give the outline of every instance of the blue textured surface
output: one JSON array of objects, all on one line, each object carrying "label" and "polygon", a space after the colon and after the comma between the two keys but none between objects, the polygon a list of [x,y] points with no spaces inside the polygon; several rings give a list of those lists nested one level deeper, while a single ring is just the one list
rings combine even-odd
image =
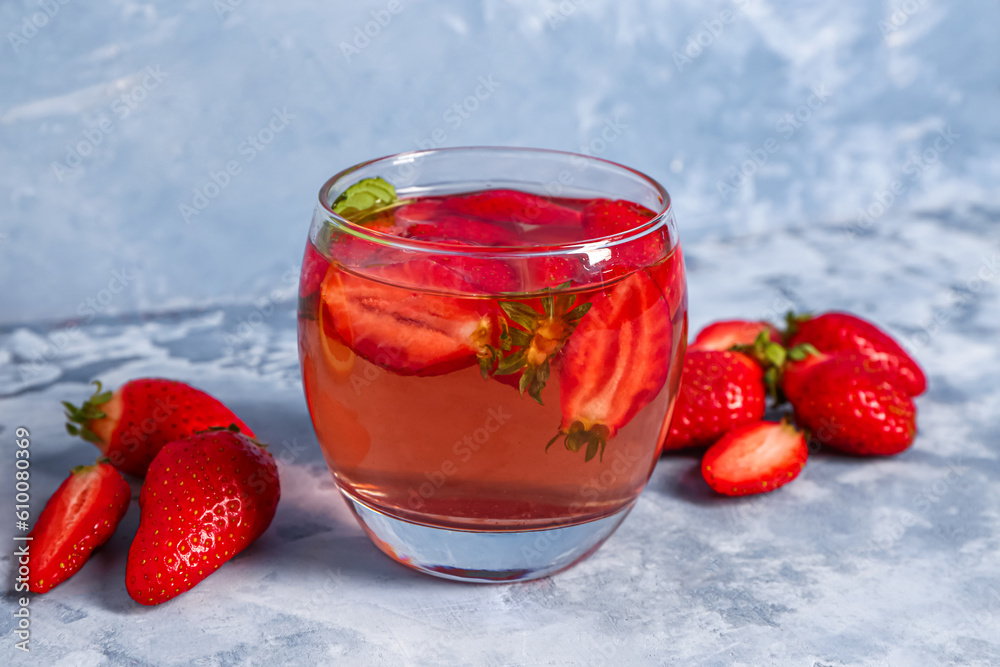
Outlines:
[{"label": "blue textured surface", "polygon": [[[1000,60],[998,3],[719,1],[409,2],[355,54],[344,48],[387,3],[227,2],[62,4],[35,32],[25,26],[47,5],[27,0],[0,5],[0,290],[0,449],[11,471],[14,426],[31,428],[34,512],[71,466],[92,459],[95,450],[62,432],[60,400],[79,400],[94,376],[115,384],[145,374],[192,381],[248,415],[280,460],[284,496],[273,526],[258,543],[195,589],[158,609],[139,608],[124,592],[124,556],[138,517],[135,505],[111,543],[75,578],[31,604],[33,653],[15,655],[8,597],[0,614],[0,651],[24,664],[312,664],[628,664],[987,665],[1000,663],[1000,298],[1000,200]],[[890,460],[862,461],[819,454],[795,483],[772,495],[733,501],[711,496],[690,457],[665,457],[624,527],[589,561],[553,579],[499,588],[436,581],[396,566],[370,545],[336,493],[316,447],[299,386],[294,324],[295,273],[318,186],[334,172],[359,160],[430,145],[522,144],[590,152],[649,172],[672,192],[688,259],[692,326],[725,316],[778,317],[788,308],[847,309],[872,318],[898,336],[927,369],[931,389],[918,400],[920,435],[912,450]],[[0,474],[0,508],[13,502],[12,474]],[[8,545],[13,519],[0,528]]]}]

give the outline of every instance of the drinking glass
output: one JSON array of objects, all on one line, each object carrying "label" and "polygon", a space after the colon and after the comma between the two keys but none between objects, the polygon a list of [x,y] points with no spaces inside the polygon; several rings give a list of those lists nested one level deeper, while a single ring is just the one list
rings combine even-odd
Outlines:
[{"label": "drinking glass", "polygon": [[519,581],[550,575],[585,559],[609,537],[633,507],[659,458],[678,384],[688,327],[684,266],[669,196],[660,184],[638,171],[595,157],[538,149],[471,147],[403,153],[358,164],[335,175],[320,190],[302,267],[298,320],[300,358],[305,395],[320,447],[341,493],[367,534],[382,551],[406,566],[441,577],[474,582]]}]

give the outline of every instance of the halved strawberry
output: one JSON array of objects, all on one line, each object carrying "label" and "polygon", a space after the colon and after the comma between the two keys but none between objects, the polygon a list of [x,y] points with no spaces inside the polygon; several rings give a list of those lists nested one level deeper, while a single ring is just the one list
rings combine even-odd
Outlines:
[{"label": "halved strawberry", "polygon": [[94,394],[79,407],[65,401],[68,432],[95,444],[116,468],[132,475],[142,476],[157,453],[168,443],[211,427],[226,427],[233,424],[252,437],[254,432],[221,402],[205,392],[178,381],[158,378],[140,378],[128,382],[114,392],[102,390],[101,382],[94,382],[97,388]]},{"label": "halved strawberry", "polygon": [[550,201],[539,196],[515,190],[497,189],[465,195],[459,195],[442,198],[442,202],[449,210],[489,221],[536,225],[580,226],[580,216],[578,212]]},{"label": "halved strawberry", "polygon": [[432,260],[424,259],[370,269],[364,278],[331,265],[322,286],[321,310],[326,309],[332,331],[358,355],[390,371],[405,375],[438,375],[475,364],[480,358],[492,359],[491,346],[499,336],[498,313],[495,306],[483,300],[428,293],[432,290],[472,294],[476,292],[460,274]]},{"label": "halved strawberry", "polygon": [[717,492],[731,496],[739,496],[773,491],[796,478],[805,465],[808,455],[808,447],[804,435],[787,423],[757,422],[734,428],[707,450],[702,460],[701,469],[705,481]]},{"label": "halved strawberry", "polygon": [[606,295],[596,297],[567,343],[560,370],[562,420],[560,431],[548,446],[563,436],[566,449],[576,452],[586,444],[585,460],[589,460],[599,453],[603,456],[606,443],[660,392],[667,379],[672,336],[672,327],[668,306],[657,284],[644,272],[639,271],[619,282]]},{"label": "halved strawberry", "polygon": [[782,343],[782,334],[777,328],[765,321],[737,320],[719,321],[709,324],[698,333],[693,343],[688,346],[688,350],[729,350],[736,345],[752,345],[762,331],[767,331],[770,340],[776,343]]},{"label": "halved strawberry", "polygon": [[873,324],[852,314],[840,312],[829,312],[816,317],[806,315],[798,316],[789,313],[788,319],[787,346],[791,347],[805,343],[811,344],[821,352],[857,352],[871,359],[895,377],[893,382],[914,397],[926,391],[926,377],[917,363],[893,338]]},{"label": "halved strawberry", "polygon": [[107,462],[99,462],[93,466],[77,466],[48,501],[31,533],[29,588],[34,593],[45,593],[64,581],[81,569],[95,549],[105,543],[111,537],[127,510],[131,495],[130,487],[120,473]]}]

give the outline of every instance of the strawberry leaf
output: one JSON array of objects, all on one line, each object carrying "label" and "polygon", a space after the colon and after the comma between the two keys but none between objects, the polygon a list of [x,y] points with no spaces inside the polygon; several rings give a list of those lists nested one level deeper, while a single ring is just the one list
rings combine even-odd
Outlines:
[{"label": "strawberry leaf", "polygon": [[788,357],[795,361],[801,361],[812,355],[818,355],[819,351],[811,343],[802,343],[791,348],[788,352]]},{"label": "strawberry leaf", "polygon": [[536,373],[536,369],[530,367],[526,367],[523,372],[519,382],[519,390],[522,397],[525,391],[531,386],[535,379]]},{"label": "strawberry leaf", "polygon": [[537,326],[539,319],[538,313],[528,305],[519,302],[505,301],[500,301],[499,305],[510,319],[528,331],[533,331]]},{"label": "strawberry leaf", "polygon": [[566,321],[575,325],[590,309],[593,303],[587,302],[588,303],[580,304],[567,313],[565,317]]},{"label": "strawberry leaf", "polygon": [[779,368],[783,366],[786,358],[786,351],[784,347],[777,343],[768,343],[764,348],[764,355],[775,367]]},{"label": "strawberry leaf", "polygon": [[525,354],[525,350],[522,349],[517,351],[501,360],[496,372],[497,375],[506,375],[515,373],[526,365]]},{"label": "strawberry leaf", "polygon": [[533,338],[532,334],[519,329],[511,329],[509,335],[509,341],[513,346],[524,347],[529,346]]}]

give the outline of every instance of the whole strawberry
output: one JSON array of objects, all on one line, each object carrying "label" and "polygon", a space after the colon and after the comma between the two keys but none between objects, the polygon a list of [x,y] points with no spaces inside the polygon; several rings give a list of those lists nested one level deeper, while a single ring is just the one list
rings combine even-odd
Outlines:
[{"label": "whole strawberry", "polygon": [[841,353],[817,364],[808,371],[792,403],[798,423],[812,432],[813,437],[823,444],[847,453],[866,456],[891,455],[906,450],[912,443],[916,434],[916,408],[909,395],[889,381],[887,374],[882,368],[866,369],[868,358],[858,354]]},{"label": "whole strawberry", "polygon": [[711,444],[732,428],[744,424],[759,421],[765,413],[766,393],[762,369],[753,359],[739,352],[688,350],[685,355],[680,387],[664,448],[674,449]]},{"label": "whole strawberry", "polygon": [[159,604],[189,590],[254,541],[266,530],[274,516],[280,495],[278,473],[274,458],[254,440],[234,430],[220,429],[198,434],[166,445],[150,465],[140,496],[140,525],[130,548],[126,568],[126,588],[133,599],[144,605]]},{"label": "whole strawberry", "polygon": [[870,322],[849,313],[829,312],[816,317],[788,315],[787,347],[791,348],[807,342],[823,353],[846,352],[856,352],[870,359],[896,378],[891,381],[913,397],[926,391],[926,378],[918,364],[893,338]]},{"label": "whole strawberry", "polygon": [[253,437],[252,431],[228,408],[210,395],[181,382],[164,379],[147,378],[132,380],[114,392],[104,392],[100,382],[95,382],[97,389],[91,397],[79,407],[66,402],[67,431],[95,444],[117,469],[138,476],[144,475],[149,464],[164,445],[211,427],[226,427],[233,423],[244,433]]},{"label": "whole strawberry", "polygon": [[28,587],[34,593],[45,593],[69,578],[83,567],[93,551],[109,540],[127,510],[131,495],[130,487],[120,473],[107,462],[99,462],[93,466],[77,466],[47,502],[36,524],[29,535],[31,557]]}]

